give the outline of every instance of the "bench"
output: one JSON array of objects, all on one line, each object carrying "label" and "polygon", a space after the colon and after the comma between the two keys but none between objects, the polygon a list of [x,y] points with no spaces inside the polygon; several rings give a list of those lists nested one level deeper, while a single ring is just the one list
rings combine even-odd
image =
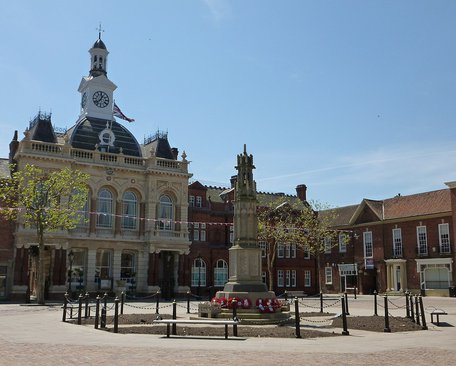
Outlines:
[{"label": "bench", "polygon": [[448,313],[443,310],[438,309],[431,312],[431,323],[435,324],[434,323],[433,317],[436,316],[436,320],[437,326],[441,326],[440,325],[439,317],[442,315],[448,315],[446,314]]},{"label": "bench", "polygon": [[233,327],[239,324],[241,322],[234,320],[202,320],[180,319],[160,319],[158,320],[154,320],[153,323],[166,324],[167,326],[167,338],[171,337],[170,336],[170,324],[194,324],[209,325],[207,324],[214,325],[225,325],[225,339],[228,339],[228,325],[233,325]]}]

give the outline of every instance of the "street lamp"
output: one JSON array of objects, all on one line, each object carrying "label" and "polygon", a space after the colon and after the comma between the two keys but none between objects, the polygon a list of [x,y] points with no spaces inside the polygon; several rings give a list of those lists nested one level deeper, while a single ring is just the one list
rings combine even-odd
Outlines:
[{"label": "street lamp", "polygon": [[72,250],[71,249],[68,255],[69,263],[68,281],[68,293],[71,294],[71,287],[72,273],[72,269],[74,258],[74,254]]}]

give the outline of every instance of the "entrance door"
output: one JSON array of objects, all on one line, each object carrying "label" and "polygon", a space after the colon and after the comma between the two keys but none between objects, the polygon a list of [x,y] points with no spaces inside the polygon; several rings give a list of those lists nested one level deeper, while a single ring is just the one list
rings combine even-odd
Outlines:
[{"label": "entrance door", "polygon": [[175,271],[175,257],[174,252],[168,251],[164,251],[160,253],[160,265],[161,269],[160,278],[160,285],[163,298],[169,300],[174,297],[174,293],[175,279],[174,275]]}]

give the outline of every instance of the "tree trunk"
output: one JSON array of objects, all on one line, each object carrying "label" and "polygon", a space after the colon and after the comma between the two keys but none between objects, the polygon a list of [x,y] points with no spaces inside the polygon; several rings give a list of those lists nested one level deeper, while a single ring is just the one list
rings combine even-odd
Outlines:
[{"label": "tree trunk", "polygon": [[44,254],[44,236],[43,229],[42,225],[39,225],[38,234],[39,241],[38,246],[39,250],[38,255],[37,278],[36,291],[36,295],[37,303],[41,305],[45,305],[45,277]]}]

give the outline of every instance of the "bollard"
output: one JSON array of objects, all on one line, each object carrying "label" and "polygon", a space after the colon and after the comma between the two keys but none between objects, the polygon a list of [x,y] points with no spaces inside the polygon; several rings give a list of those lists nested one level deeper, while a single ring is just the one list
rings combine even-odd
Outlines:
[{"label": "bollard", "polygon": [[[233,299],[231,305],[232,305],[233,313],[233,321],[237,321],[237,301]],[[238,336],[237,329],[237,324],[234,324],[233,327],[233,336],[236,337]]]},{"label": "bollard", "polygon": [[114,321],[114,333],[118,333],[118,329],[119,311],[119,303],[120,301],[118,297],[116,297],[114,301],[115,302]]},{"label": "bollard", "polygon": [[384,296],[384,304],[385,314],[384,319],[385,317],[385,323],[384,332],[391,332],[391,330],[389,324],[389,318],[388,305],[388,301],[387,296]]},{"label": "bollard", "polygon": [[295,337],[297,338],[301,338],[300,327],[300,320],[299,305],[298,298],[296,297],[294,298],[295,310]]},{"label": "bollard", "polygon": [[82,303],[83,297],[81,293],[78,298],[78,313],[77,324],[80,325],[81,325],[82,309]]},{"label": "bollard", "polygon": [[354,298],[356,301],[357,297],[357,287],[354,287]]},{"label": "bollard", "polygon": [[323,313],[323,294],[324,293],[320,292],[320,313]]},{"label": "bollard", "polygon": [[413,304],[413,296],[411,293],[409,298],[410,304],[410,317],[412,322],[415,323],[414,307]]},{"label": "bollard", "polygon": [[108,295],[105,291],[103,298],[104,302],[104,306],[106,312],[107,309],[107,305]]},{"label": "bollard", "polygon": [[159,314],[159,303],[160,291],[157,291],[156,296],[156,314]]},{"label": "bollard", "polygon": [[410,318],[410,314],[409,301],[409,295],[407,291],[405,292],[406,304],[406,318]]},{"label": "bollard", "polygon": [[419,325],[420,325],[420,319],[419,310],[419,306],[418,295],[415,295],[415,308],[416,324]]},{"label": "bollard", "polygon": [[341,297],[342,311],[342,316],[343,328],[342,335],[349,335],[349,333],[347,325],[347,320],[346,315],[347,315],[346,311],[345,302],[345,297],[343,296]]},{"label": "bollard", "polygon": [[121,294],[121,301],[120,314],[123,315],[124,308],[125,296],[126,296],[125,292],[122,291]]},{"label": "bollard", "polygon": [[426,322],[424,308],[422,296],[419,296],[420,309],[421,313],[422,323],[422,328],[423,330],[427,330],[428,328]]},{"label": "bollard", "polygon": [[[177,317],[177,305],[175,300],[173,300],[173,310],[172,319],[176,319]],[[177,333],[176,329],[176,325],[174,322],[172,325],[172,335],[176,335]]]},{"label": "bollard", "polygon": [[100,303],[100,297],[101,296],[97,295],[96,300],[95,318],[94,327],[96,329],[98,329],[99,325],[99,321]]},{"label": "bollard", "polygon": [[378,316],[377,307],[377,292],[378,291],[374,290],[374,316]]},{"label": "bollard", "polygon": [[187,291],[187,314],[191,313],[190,312],[190,291]]},{"label": "bollard", "polygon": [[102,307],[101,312],[100,326],[102,329],[106,328],[106,307]]},{"label": "bollard", "polygon": [[63,312],[62,318],[62,322],[66,322],[66,317],[68,302],[68,297],[67,299],[68,293],[65,293],[64,297]]},{"label": "bollard", "polygon": [[288,300],[288,293],[285,289],[284,294],[284,298],[287,303]]},{"label": "bollard", "polygon": [[349,314],[348,299],[348,295],[346,291],[344,291],[345,305],[345,309],[346,315],[351,315]]},{"label": "bollard", "polygon": [[87,291],[84,298],[85,298],[85,305],[84,314],[84,318],[87,319],[89,315],[89,294]]}]

